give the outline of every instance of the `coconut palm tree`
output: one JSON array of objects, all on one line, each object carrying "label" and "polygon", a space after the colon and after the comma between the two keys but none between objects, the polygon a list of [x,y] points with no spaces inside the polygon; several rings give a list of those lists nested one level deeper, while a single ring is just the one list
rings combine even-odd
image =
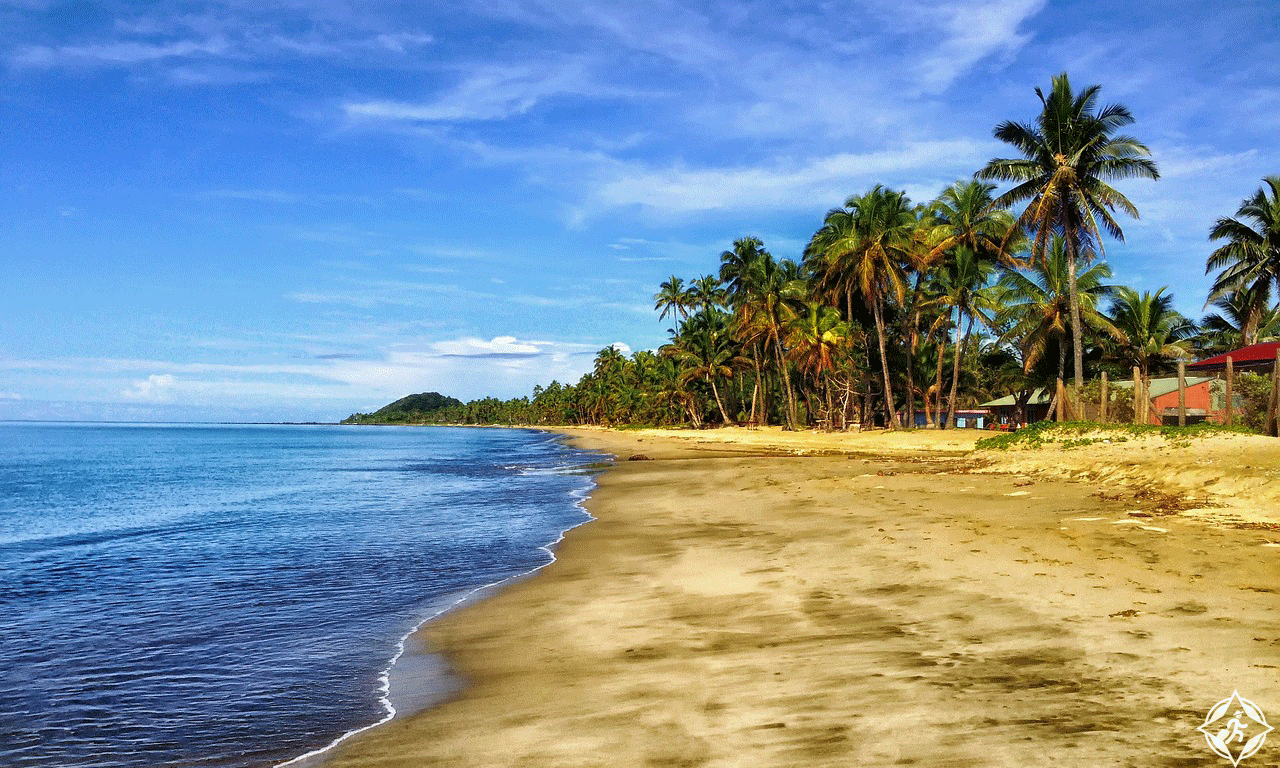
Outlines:
[{"label": "coconut palm tree", "polygon": [[941,268],[936,287],[940,291],[939,303],[956,313],[955,324],[957,335],[967,317],[968,323],[963,337],[957,336],[954,348],[951,387],[945,426],[953,429],[956,425],[955,416],[961,359],[968,346],[976,320],[987,318],[984,312],[990,309],[992,302],[990,293],[983,290],[989,285],[994,269],[994,264],[979,258],[967,245],[955,248],[953,259]]},{"label": "coconut palm tree", "polygon": [[797,305],[807,297],[807,286],[801,278],[798,265],[787,258],[776,262],[771,257],[754,261],[749,281],[753,289],[739,308],[739,336],[746,344],[759,343],[772,351],[782,381],[787,404],[785,411],[786,427],[796,429],[797,406],[788,363],[783,344],[783,337],[786,326],[795,317]]},{"label": "coconut palm tree", "polygon": [[1139,368],[1144,388],[1147,388],[1152,368],[1167,362],[1190,356],[1190,345],[1186,342],[1196,334],[1196,326],[1172,308],[1172,295],[1163,287],[1154,293],[1146,292],[1139,294],[1133,289],[1124,286],[1115,288],[1110,313],[1112,324],[1124,335],[1118,346],[1120,354],[1127,362]]},{"label": "coconut palm tree", "polygon": [[[760,238],[746,236],[735,241],[732,249],[722,252],[719,276],[724,292],[724,301],[739,322],[739,329],[743,328],[743,311],[749,299],[757,290],[755,279],[769,271],[762,266],[762,262],[773,260]],[[758,337],[745,342],[745,350],[752,365],[754,376],[751,410],[749,416],[751,422],[767,422],[767,414],[764,405],[764,392],[761,359],[761,344]],[[739,338],[745,338],[740,331]]]},{"label": "coconut palm tree", "polygon": [[[1269,306],[1270,284],[1256,285],[1253,290],[1243,289],[1231,292],[1213,301],[1211,305],[1218,310],[1207,315],[1200,321],[1201,335],[1199,341],[1201,351],[1211,354],[1218,354],[1264,341],[1269,341],[1280,335],[1280,306]],[[1260,301],[1256,296],[1255,289],[1267,295]]]},{"label": "coconut palm tree", "polygon": [[956,182],[942,192],[929,206],[933,256],[938,257],[962,245],[981,260],[992,262],[1002,261],[1011,265],[1014,260],[1011,254],[1017,253],[1023,242],[1011,213],[993,205],[995,185],[973,180]]},{"label": "coconut palm tree", "polygon": [[681,377],[684,382],[701,381],[709,384],[723,424],[732,423],[725,408],[717,383],[719,379],[732,377],[735,369],[747,364],[746,359],[738,355],[729,330],[729,316],[719,311],[713,309],[702,311],[692,316],[682,326],[670,345],[664,348],[664,353],[675,359],[681,369]]},{"label": "coconut palm tree", "polygon": [[823,227],[814,234],[805,250],[805,261],[815,265],[815,271],[833,276],[830,281],[844,285],[848,294],[859,293],[871,311],[877,332],[883,379],[883,393],[888,422],[894,428],[901,427],[894,406],[887,351],[884,311],[885,298],[903,301],[906,289],[905,266],[914,243],[918,214],[905,194],[878,185],[864,195],[850,197],[843,208],[834,209],[827,214]]},{"label": "coconut palm tree", "polygon": [[1076,95],[1065,72],[1053,78],[1050,93],[1035,89],[1043,107],[1034,124],[1006,121],[995,127],[994,136],[1021,151],[1022,158],[995,158],[976,174],[977,178],[1012,182],[1016,185],[996,198],[995,205],[1005,207],[1027,203],[1016,224],[1032,238],[1032,259],[1042,259],[1054,235],[1060,235],[1066,243],[1069,297],[1074,353],[1074,380],[1077,390],[1083,385],[1083,347],[1077,279],[1077,262],[1095,252],[1101,253],[1103,231],[1123,242],[1123,231],[1111,213],[1118,209],[1136,219],[1139,211],[1127,198],[1107,182],[1114,179],[1140,178],[1159,179],[1159,173],[1147,147],[1131,136],[1115,134],[1134,120],[1128,109],[1118,103],[1097,108],[1099,85],[1090,85]]},{"label": "coconut palm tree", "polygon": [[1268,176],[1255,194],[1243,201],[1237,211],[1237,218],[1220,217],[1212,228],[1209,240],[1227,240],[1207,258],[1206,271],[1221,270],[1209,294],[1209,301],[1219,300],[1229,293],[1244,294],[1238,297],[1251,299],[1251,305],[1244,315],[1245,324],[1241,329],[1245,336],[1252,336],[1255,319],[1269,307],[1272,286],[1280,292],[1280,176]]},{"label": "coconut palm tree", "polygon": [[685,286],[683,279],[673,275],[666,281],[661,284],[659,292],[654,295],[655,304],[654,311],[661,310],[660,320],[665,320],[670,313],[677,323],[688,317],[688,311],[691,305],[689,293]]},{"label": "coconut palm tree", "polygon": [[691,281],[687,293],[689,304],[696,311],[709,311],[724,304],[725,298],[725,292],[719,279],[712,275],[703,275]]},{"label": "coconut palm tree", "polygon": [[849,326],[841,319],[839,311],[832,307],[817,301],[807,301],[801,311],[787,326],[787,345],[790,351],[790,356],[802,373],[808,375],[825,400],[828,427],[832,422],[834,408],[829,376],[837,368],[837,361],[849,338]]},{"label": "coconut palm tree", "polygon": [[[1061,238],[1055,238],[1043,258],[1031,264],[1026,273],[1007,268],[999,281],[1002,302],[1001,320],[1009,324],[1002,340],[1016,343],[1021,351],[1025,371],[1030,372],[1050,347],[1056,344],[1058,351],[1057,377],[1065,380],[1065,362],[1071,325],[1069,268],[1065,245]],[[1082,324],[1096,332],[1121,341],[1124,337],[1098,308],[1099,301],[1110,295],[1113,289],[1102,281],[1112,277],[1110,267],[1102,261],[1092,264],[1076,275],[1076,284]]]}]

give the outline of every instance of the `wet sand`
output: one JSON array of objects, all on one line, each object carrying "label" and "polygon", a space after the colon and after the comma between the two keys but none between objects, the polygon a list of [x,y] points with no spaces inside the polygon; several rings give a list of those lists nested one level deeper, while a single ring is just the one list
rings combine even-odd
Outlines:
[{"label": "wet sand", "polygon": [[[467,687],[452,701],[363,734],[339,748],[334,766],[1024,766],[1188,766],[1229,764],[1210,753],[1197,727],[1211,706],[1236,690],[1280,718],[1280,548],[1263,546],[1278,534],[1227,529],[1176,516],[1134,517],[1145,503],[1091,483],[974,471],[960,449],[900,446],[887,458],[821,454],[832,448],[581,430],[577,441],[624,457],[643,452],[651,461],[621,461],[604,475],[587,508],[600,519],[569,533],[554,563],[530,579],[428,626],[417,636],[427,650],[444,654]],[[1241,765],[1280,765],[1280,736]]]}]

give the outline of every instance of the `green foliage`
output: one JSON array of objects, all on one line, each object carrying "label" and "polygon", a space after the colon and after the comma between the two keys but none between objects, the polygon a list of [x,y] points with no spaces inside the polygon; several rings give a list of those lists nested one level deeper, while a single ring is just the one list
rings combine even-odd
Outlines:
[{"label": "green foliage", "polygon": [[980,450],[1037,449],[1057,444],[1060,449],[1065,450],[1100,443],[1122,443],[1134,438],[1159,437],[1176,447],[1185,447],[1194,439],[1223,434],[1254,434],[1256,430],[1236,425],[1218,425],[1206,422],[1186,427],[1167,426],[1106,424],[1085,421],[1063,422],[1044,421],[1030,425],[1015,432],[1000,434],[978,440],[975,446]]},{"label": "green foliage", "polygon": [[1271,390],[1271,376],[1249,373],[1236,374],[1234,385],[1234,393],[1238,412],[1233,420],[1244,428],[1254,431],[1262,431]]}]

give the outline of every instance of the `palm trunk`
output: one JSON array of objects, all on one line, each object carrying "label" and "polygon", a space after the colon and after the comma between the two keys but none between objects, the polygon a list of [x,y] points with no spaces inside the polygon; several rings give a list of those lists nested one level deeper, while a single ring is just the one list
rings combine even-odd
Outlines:
[{"label": "palm trunk", "polygon": [[1083,389],[1083,354],[1081,316],[1076,276],[1077,264],[1076,244],[1073,239],[1068,239],[1067,251],[1068,255],[1069,301],[1071,318],[1074,366],[1074,391],[1077,395]]},{"label": "palm trunk", "polygon": [[[752,395],[751,418],[752,423],[760,423],[761,419],[761,415],[757,408],[757,404],[758,398],[762,399],[761,384],[761,371],[759,361],[759,354],[758,343],[752,342],[752,359],[754,371],[754,383]],[[763,420],[767,421],[767,417]]]},{"label": "palm trunk", "polygon": [[942,429],[945,425],[942,418],[942,390],[944,361],[945,357],[946,337],[946,333],[940,333],[939,338],[936,367],[935,390],[935,417],[934,426]]},{"label": "palm trunk", "polygon": [[910,430],[915,428],[915,413],[914,362],[919,340],[919,308],[920,298],[923,288],[924,272],[918,272],[911,302],[912,311],[909,313],[908,326],[905,330],[908,340],[908,357],[906,369],[906,386],[907,390],[906,405],[907,418],[905,428]]},{"label": "palm trunk", "polygon": [[879,299],[875,298],[872,302],[872,308],[877,331],[884,386],[884,399],[886,407],[886,421],[889,428],[896,429],[901,427],[894,408],[891,390],[890,375],[887,359],[884,324]]},{"label": "palm trunk", "polygon": [[[952,383],[948,406],[947,428],[956,428],[956,420],[955,416],[959,374],[961,358],[968,344],[974,324],[974,317],[970,316],[966,331],[962,339],[958,340],[954,354]],[[958,322],[956,330],[960,328]]]},{"label": "palm trunk", "polygon": [[716,385],[714,377],[710,377],[709,380],[718,409],[722,418],[722,423],[726,425],[730,425],[730,421],[727,415]]},{"label": "palm trunk", "polygon": [[789,372],[779,338],[775,332],[774,336],[775,348],[779,367],[782,373],[787,405],[786,418],[788,428],[795,430],[797,420],[795,397]]}]

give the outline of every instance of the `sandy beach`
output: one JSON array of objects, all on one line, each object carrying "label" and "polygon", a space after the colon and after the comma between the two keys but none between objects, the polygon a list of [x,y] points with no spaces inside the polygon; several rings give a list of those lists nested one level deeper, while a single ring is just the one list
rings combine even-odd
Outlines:
[{"label": "sandy beach", "polygon": [[[427,626],[415,638],[421,650],[442,654],[466,685],[453,700],[360,735],[337,750],[332,766],[987,766],[1206,766],[1230,764],[1210,752],[1197,728],[1212,705],[1238,691],[1275,720],[1280,716],[1280,531],[1275,531],[1275,444],[1229,439],[1192,446],[1120,445],[993,456],[972,451],[975,432],[848,435],[737,430],[690,432],[566,430],[580,445],[613,453],[622,460],[603,474],[587,508],[599,519],[572,531],[557,549],[558,560],[537,575]],[[1280,766],[1280,736],[1241,765]]]}]

